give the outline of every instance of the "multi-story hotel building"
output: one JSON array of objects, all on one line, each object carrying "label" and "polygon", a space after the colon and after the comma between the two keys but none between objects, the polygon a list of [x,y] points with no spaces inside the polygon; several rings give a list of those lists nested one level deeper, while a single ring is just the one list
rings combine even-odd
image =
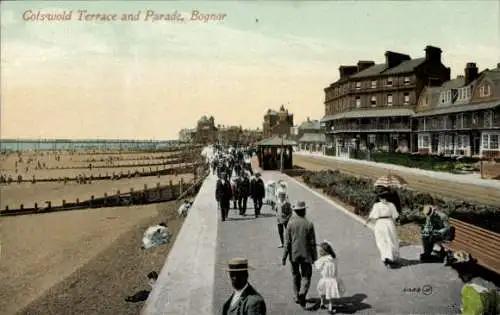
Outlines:
[{"label": "multi-story hotel building", "polygon": [[464,75],[445,83],[440,87],[427,87],[422,91],[413,120],[414,131],[418,136],[418,152],[424,153],[448,155],[494,157],[500,157],[500,63],[494,70],[485,70],[480,73],[475,63],[467,63]]},{"label": "multi-story hotel building", "polygon": [[425,49],[425,57],[413,59],[408,55],[389,51],[385,52],[385,63],[377,64],[372,61],[360,61],[354,66],[343,66],[339,68],[340,78],[325,89],[325,116],[320,120],[326,133],[328,142],[335,145],[337,155],[345,155],[350,148],[364,149],[369,147],[380,150],[404,152],[416,150],[417,138],[411,136],[412,124],[411,117],[414,113],[418,97],[425,86],[439,86],[450,79],[450,69],[444,66],[441,61],[441,48],[428,46]]},{"label": "multi-story hotel building", "polygon": [[212,144],[216,142],[217,138],[217,129],[215,125],[215,121],[213,116],[210,117],[204,116],[198,120],[194,139],[195,142],[201,144]]}]

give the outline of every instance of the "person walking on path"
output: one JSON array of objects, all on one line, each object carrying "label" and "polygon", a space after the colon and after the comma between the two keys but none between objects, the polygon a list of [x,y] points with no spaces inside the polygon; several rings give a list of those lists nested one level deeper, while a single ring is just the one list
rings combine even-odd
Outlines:
[{"label": "person walking on path", "polygon": [[259,217],[263,203],[263,199],[265,196],[265,186],[260,173],[256,172],[254,178],[252,178],[251,185],[251,195],[254,205],[255,217]]},{"label": "person walking on path", "polygon": [[240,215],[244,216],[246,215],[247,205],[248,198],[250,194],[250,181],[246,173],[241,171],[240,180],[237,187],[238,193],[238,207]]},{"label": "person walking on path", "polygon": [[305,218],[306,212],[306,203],[303,201],[297,201],[292,207],[296,215],[290,221],[287,227],[285,235],[285,244],[283,254],[282,263],[285,267],[287,258],[289,258],[291,264],[293,280],[293,289],[295,296],[295,302],[305,308],[306,304],[306,297],[311,284],[312,270],[312,265],[317,259],[316,238],[314,226],[312,222]]},{"label": "person walking on path", "polygon": [[399,215],[395,206],[387,200],[389,196],[388,191],[383,191],[379,193],[378,200],[373,206],[366,223],[371,221],[375,221],[374,231],[376,243],[382,260],[386,267],[394,268],[397,263],[396,261],[399,257],[399,241],[396,229],[395,222]]},{"label": "person walking on path", "polygon": [[280,191],[278,194],[278,198],[276,206],[277,218],[277,225],[280,242],[279,248],[284,248],[284,232],[290,219],[292,215],[292,208],[290,202],[286,198],[286,191]]},{"label": "person walking on path", "polygon": [[247,259],[241,258],[236,258],[229,261],[227,270],[229,274],[234,291],[230,298],[224,303],[221,313],[221,315],[266,315],[266,305],[263,298],[248,282],[248,276],[249,278],[248,270],[249,268]]},{"label": "person walking on path", "polygon": [[338,273],[336,255],[330,243],[325,240],[319,246],[319,254],[320,258],[314,262],[315,267],[321,274],[321,278],[318,282],[317,289],[321,299],[320,309],[321,308],[325,309],[328,301],[328,309],[331,313],[333,310],[333,300],[342,297],[345,292],[343,281],[338,277]]},{"label": "person walking on path", "polygon": [[223,172],[218,180],[216,185],[216,189],[215,196],[218,203],[221,214],[221,221],[225,221],[228,215],[229,210],[230,206],[230,202],[232,198],[232,191],[230,183],[226,179],[225,175]]}]

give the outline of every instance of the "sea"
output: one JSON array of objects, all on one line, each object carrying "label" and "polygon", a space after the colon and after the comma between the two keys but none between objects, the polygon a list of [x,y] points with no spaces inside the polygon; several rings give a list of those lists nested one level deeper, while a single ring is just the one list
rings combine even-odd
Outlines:
[{"label": "sea", "polygon": [[179,140],[127,140],[105,139],[88,139],[82,140],[60,139],[0,139],[0,152],[19,151],[52,150],[68,150],[103,149],[155,149],[166,148],[179,145]]}]

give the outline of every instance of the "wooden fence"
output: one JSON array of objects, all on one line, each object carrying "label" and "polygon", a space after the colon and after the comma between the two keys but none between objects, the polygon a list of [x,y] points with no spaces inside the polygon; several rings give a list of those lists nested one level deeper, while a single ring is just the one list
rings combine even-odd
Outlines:
[{"label": "wooden fence", "polygon": [[34,176],[30,179],[13,179],[12,182],[5,182],[5,184],[10,184],[32,182],[30,183],[45,182],[71,182],[73,181],[86,183],[90,183],[97,180],[115,180],[127,178],[140,177],[157,176],[179,174],[188,173],[193,172],[193,169],[202,163],[198,162],[196,163],[190,163],[190,164],[178,167],[173,167],[162,169],[158,167],[155,169],[149,166],[149,171],[142,167],[142,171],[131,172],[129,171],[126,173],[121,172],[119,173],[111,172],[113,173],[98,174],[98,176],[92,176],[82,177],[78,176],[74,177],[45,178],[38,179]]},{"label": "wooden fence", "polygon": [[118,191],[111,196],[106,193],[102,196],[97,197],[92,195],[86,200],[81,200],[77,199],[73,201],[65,200],[61,200],[61,204],[55,205],[50,201],[46,201],[44,205],[35,204],[33,208],[25,208],[23,204],[19,205],[19,208],[13,209],[6,206],[4,210],[0,210],[0,216],[7,216],[33,214],[62,211],[82,209],[108,207],[112,207],[136,205],[164,202],[175,200],[182,196],[186,196],[186,190],[194,194],[201,184],[202,179],[185,183],[182,178],[177,184],[173,184],[171,180],[168,185],[161,185],[158,182],[155,187],[149,187],[145,184],[143,189],[135,191],[132,187],[128,192],[122,192]]}]

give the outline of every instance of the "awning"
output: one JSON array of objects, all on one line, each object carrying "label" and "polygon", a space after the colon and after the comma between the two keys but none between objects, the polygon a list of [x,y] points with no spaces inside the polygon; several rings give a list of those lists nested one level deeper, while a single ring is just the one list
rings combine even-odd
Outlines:
[{"label": "awning", "polygon": [[297,142],[292,140],[287,139],[283,139],[280,137],[273,137],[271,138],[265,139],[257,143],[258,146],[293,146],[297,145]]},{"label": "awning", "polygon": [[439,107],[423,112],[416,113],[413,117],[421,117],[438,115],[465,112],[490,109],[500,106],[500,101],[496,101],[492,102],[474,104],[460,105],[450,106],[439,108]]}]

